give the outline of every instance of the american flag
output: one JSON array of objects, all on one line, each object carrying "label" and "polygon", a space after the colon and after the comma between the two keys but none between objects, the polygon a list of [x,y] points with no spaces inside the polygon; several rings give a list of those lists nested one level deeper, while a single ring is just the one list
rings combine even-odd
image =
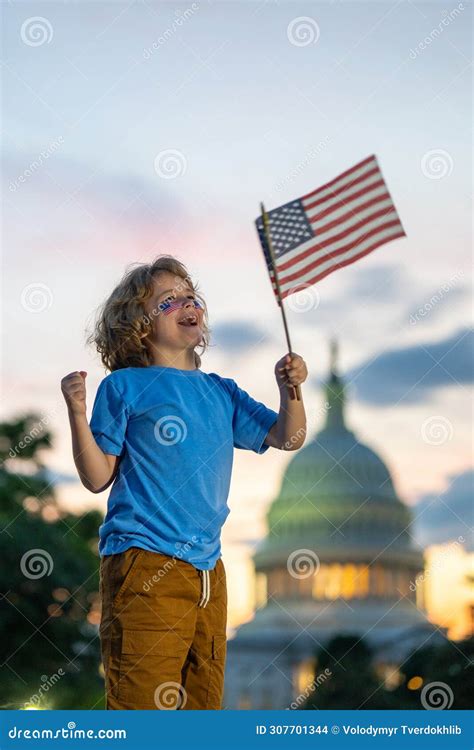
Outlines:
[{"label": "american flag", "polygon": [[[268,212],[269,228],[282,298],[306,288],[339,268],[350,264],[391,240],[406,235],[381,172],[375,155],[371,155],[331,181],[302,197]],[[262,216],[256,220],[256,225],[274,290],[276,291],[274,270],[263,227]]]}]

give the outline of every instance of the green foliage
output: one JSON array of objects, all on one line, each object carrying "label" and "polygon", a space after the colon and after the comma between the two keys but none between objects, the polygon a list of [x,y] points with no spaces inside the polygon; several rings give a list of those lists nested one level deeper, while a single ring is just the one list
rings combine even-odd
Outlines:
[{"label": "green foliage", "polygon": [[[445,683],[441,695],[453,695],[452,709],[471,709],[472,663],[474,638],[456,644],[447,640],[445,644],[420,648],[414,651],[401,667],[399,687],[389,690],[378,676],[374,664],[373,653],[365,641],[357,636],[337,636],[323,649],[318,652],[315,686],[302,708],[307,710],[314,709],[376,709],[410,709],[419,710],[424,708],[421,698],[423,687],[433,683]],[[423,678],[417,689],[410,689],[408,685],[413,677]],[[332,673],[326,680],[317,682],[317,678],[323,674],[326,668]],[[428,699],[428,705],[433,705]]]},{"label": "green foliage", "polygon": [[325,649],[321,649],[317,656],[318,666],[317,675],[321,675],[326,668],[332,674],[323,682],[319,683],[309,697],[303,709],[390,709],[399,708],[390,693],[383,689],[382,683],[376,674],[372,665],[372,653],[367,643],[356,635],[337,636],[331,640]]},{"label": "green foliage", "polygon": [[[0,578],[0,703],[3,707],[20,708],[26,703],[58,709],[103,707],[103,682],[99,673],[100,653],[97,622],[99,613],[97,532],[103,516],[97,511],[90,511],[79,517],[62,511],[55,502],[54,491],[45,478],[39,452],[50,447],[50,434],[35,430],[38,420],[35,414],[12,423],[0,425],[0,451],[3,461],[0,471],[0,527],[2,531]],[[24,438],[34,432],[30,441]]]},{"label": "green foliage", "polygon": [[[402,667],[404,679],[402,683],[395,692],[395,697],[401,701],[406,708],[419,709],[421,700],[420,696],[423,686],[436,682],[441,682],[448,686],[454,698],[450,709],[461,709],[470,710],[472,706],[474,639],[472,637],[461,642],[453,642],[447,641],[444,645],[427,647],[414,652]],[[423,683],[418,689],[414,690],[408,689],[407,685],[413,677],[422,677]]]}]

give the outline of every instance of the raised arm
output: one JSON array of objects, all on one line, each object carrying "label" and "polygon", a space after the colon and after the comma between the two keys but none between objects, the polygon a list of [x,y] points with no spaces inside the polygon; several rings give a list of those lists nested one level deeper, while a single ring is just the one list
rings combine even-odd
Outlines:
[{"label": "raised arm", "polygon": [[287,355],[277,362],[275,369],[275,374],[280,393],[280,406],[278,419],[269,431],[265,440],[266,445],[282,450],[295,450],[301,447],[304,443],[306,435],[306,418],[303,400],[291,399],[288,392],[288,383],[295,386],[305,382],[307,375],[306,365],[301,356],[294,354],[292,356]]},{"label": "raised arm", "polygon": [[97,444],[88,423],[86,413],[86,394],[85,379],[88,374],[84,371],[75,371],[64,377],[61,382],[61,389],[67,405],[72,438],[73,458],[82,484],[93,493],[98,493],[106,489],[112,483],[117,471],[120,457],[104,453]]}]

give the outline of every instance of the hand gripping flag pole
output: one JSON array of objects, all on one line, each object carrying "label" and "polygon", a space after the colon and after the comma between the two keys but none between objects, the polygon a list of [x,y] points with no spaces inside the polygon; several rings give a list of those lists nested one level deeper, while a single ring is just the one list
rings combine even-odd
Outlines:
[{"label": "hand gripping flag pole", "polygon": [[[281,310],[284,328],[288,347],[288,351],[291,356],[292,350],[287,322],[283,302],[281,295],[280,288],[271,238],[269,230],[269,224],[268,215],[262,202],[260,205],[262,222],[267,246],[271,261],[274,275],[275,285],[275,289],[279,306]],[[297,400],[301,401],[301,389],[299,385],[295,387],[291,385],[288,385],[288,390],[291,400]]]}]

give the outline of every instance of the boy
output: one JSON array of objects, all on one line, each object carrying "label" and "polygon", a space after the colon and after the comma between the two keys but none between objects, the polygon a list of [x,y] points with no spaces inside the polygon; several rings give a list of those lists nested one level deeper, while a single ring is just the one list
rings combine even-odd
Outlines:
[{"label": "boy", "polygon": [[302,446],[307,428],[303,402],[290,399],[288,387],[300,385],[308,376],[304,361],[298,354],[281,358],[274,370],[280,393],[279,414],[253,399],[231,379],[202,371],[198,347],[205,352],[209,339],[206,303],[183,265],[172,256],[159,256],[153,263],[133,266],[105,302],[91,337],[109,374],[100,382],[89,425],[86,416],[86,371],[76,371],[64,377],[61,384],[69,415],[75,464],[83,485],[95,494],[112,485],[105,519],[99,531],[100,575],[102,614],[100,633],[108,709],[221,709],[226,651],[226,623],[227,601],[225,571],[221,556],[220,530],[230,510],[227,505],[234,446],[262,454],[270,447],[291,451]]}]

